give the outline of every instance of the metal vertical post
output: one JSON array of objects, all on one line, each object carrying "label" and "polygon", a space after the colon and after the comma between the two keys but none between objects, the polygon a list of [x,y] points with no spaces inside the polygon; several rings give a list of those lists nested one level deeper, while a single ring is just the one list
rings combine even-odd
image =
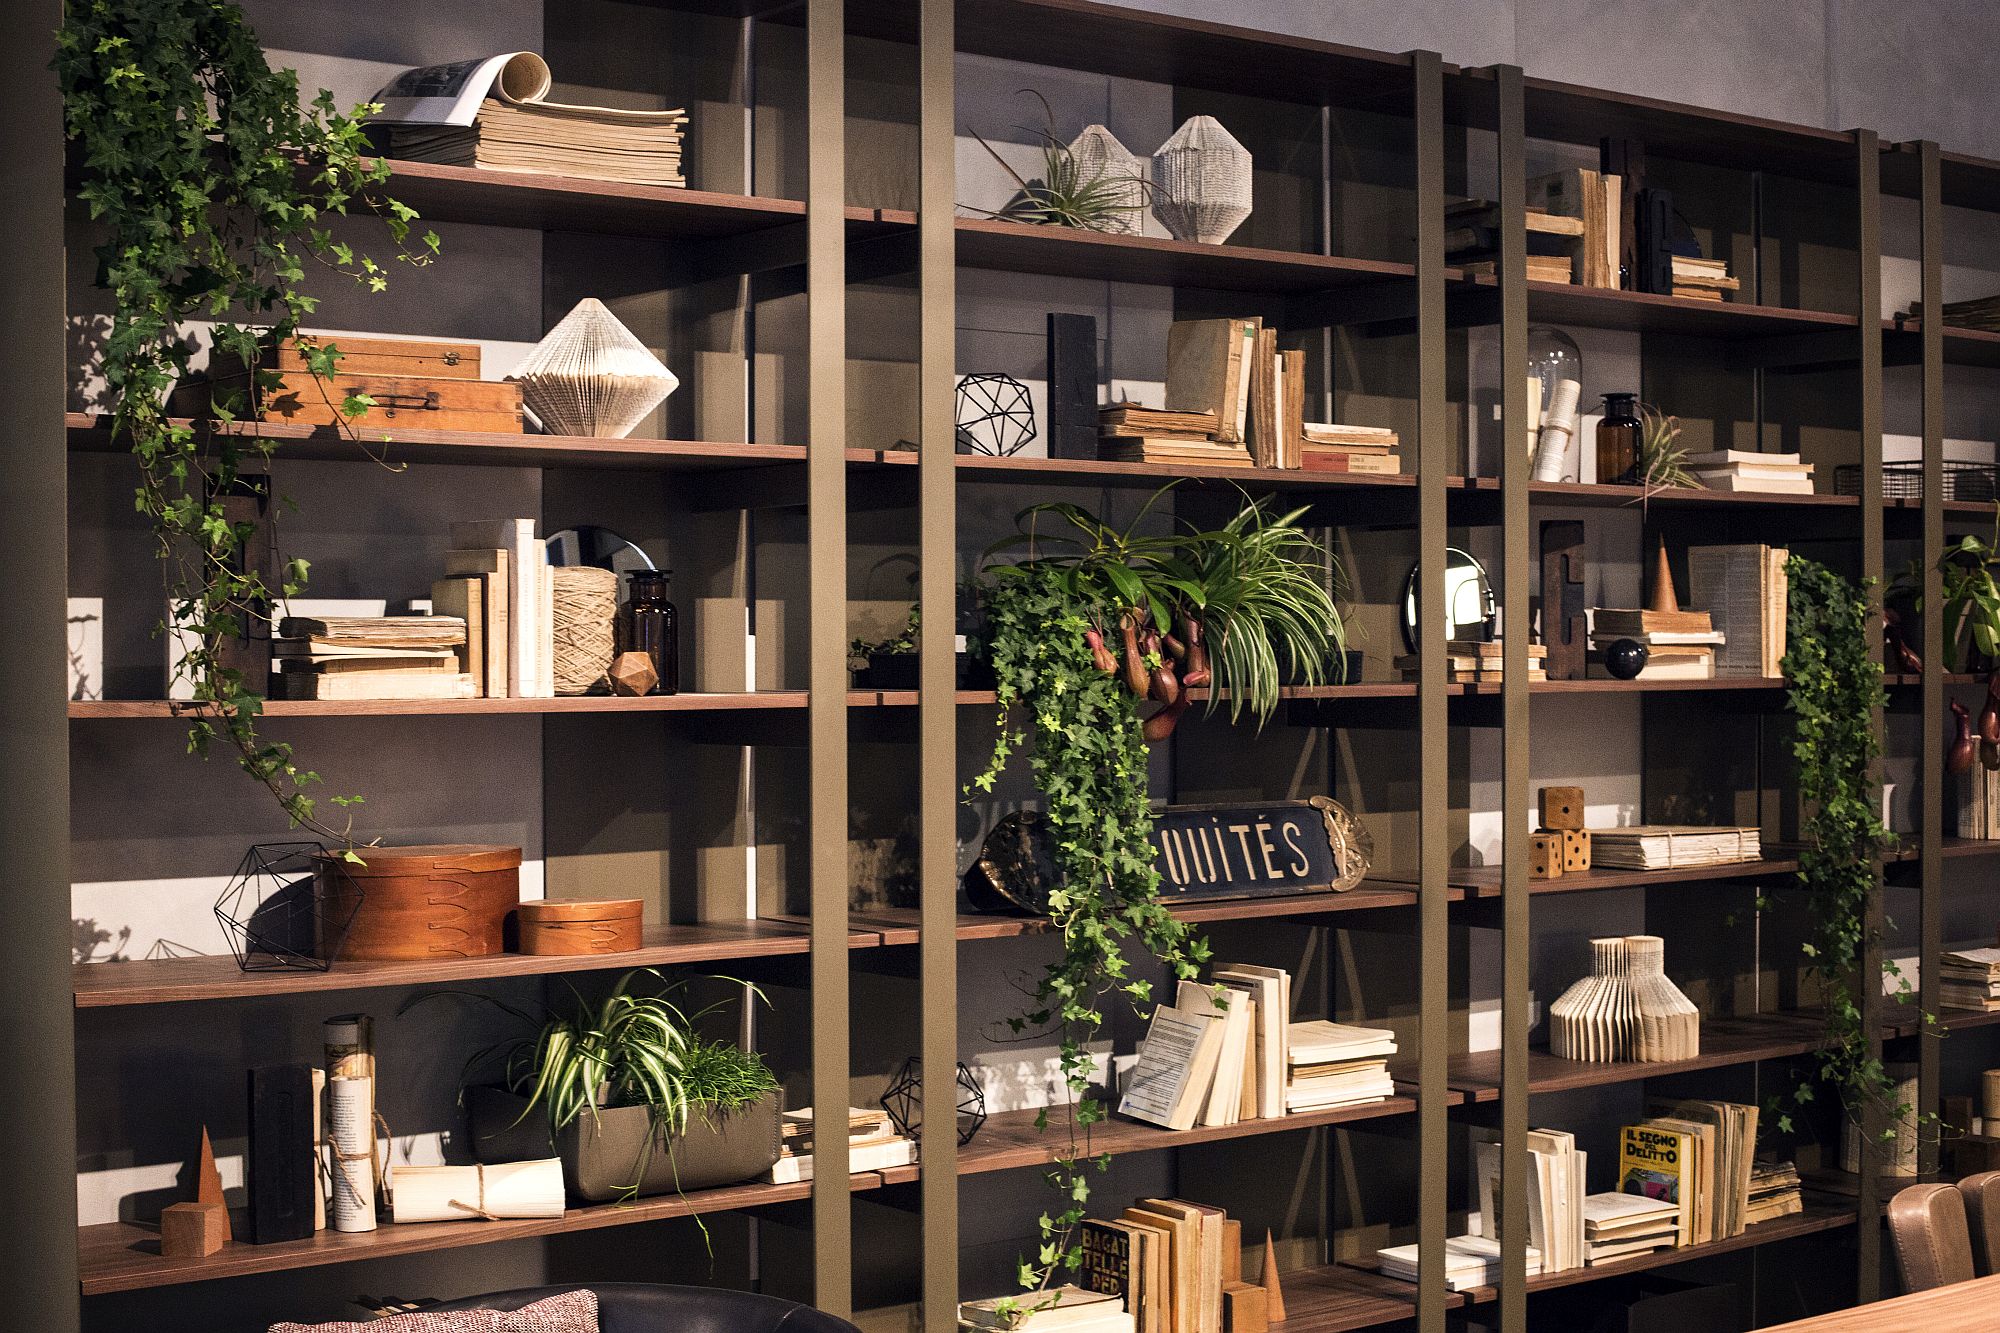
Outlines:
[{"label": "metal vertical post", "polygon": [[955,1074],[957,1055],[955,590],[956,524],[954,395],[955,333],[954,0],[922,0],[919,37],[919,168],[918,267],[920,303],[919,608],[924,631],[919,644],[918,794],[920,883],[921,1101],[922,1318],[929,1333],[952,1333],[958,1322],[958,1195]]},{"label": "metal vertical post", "polygon": [[[844,0],[808,0],[806,15],[808,152],[807,183],[808,458],[807,463],[809,672],[810,999],[812,1014],[811,1096],[820,1114],[838,1118],[850,1103],[848,908],[848,773],[846,625],[844,30]],[[815,1305],[837,1316],[847,1318],[852,1305],[852,1212],[846,1136],[837,1133],[816,1138],[812,1200]]]},{"label": "metal vertical post", "polygon": [[1526,173],[1522,71],[1503,65],[1494,69],[1500,233],[1501,515],[1501,603],[1505,609],[1502,686],[1502,860],[1501,1215],[1498,1219],[1503,1246],[1499,1311],[1503,1333],[1525,1333],[1526,1321],[1527,1180],[1530,897],[1524,815],[1530,797],[1528,645],[1529,637],[1529,569],[1536,563],[1529,536],[1529,486],[1531,463],[1525,448],[1527,409]]},{"label": "metal vertical post", "polygon": [[66,366],[63,205],[64,138],[58,90],[50,66],[63,7],[54,0],[40,0],[15,9],[13,34],[0,57],[0,180],[0,229],[19,261],[0,291],[0,344],[10,375],[0,414],[10,446],[0,470],[0,537],[11,552],[9,576],[0,582],[0,613],[21,631],[0,659],[0,689],[9,704],[0,717],[0,762],[17,779],[0,785],[0,845],[8,849],[9,926],[0,949],[0,1060],[9,1069],[32,1072],[33,1087],[0,1098],[0,1162],[15,1202],[0,1230],[9,1259],[0,1299],[16,1327],[71,1333],[79,1328],[75,1163],[74,1006],[70,973],[69,726],[66,715],[67,453],[64,425]]},{"label": "metal vertical post", "polygon": [[[1919,143],[1920,172],[1921,358],[1922,479],[1921,552],[1923,607],[1940,608],[1943,603],[1939,563],[1944,551],[1942,278],[1943,228],[1939,150],[1935,141]],[[1936,962],[1942,951],[1944,728],[1945,709],[1943,614],[1923,617],[1920,722],[1922,730],[1918,786],[1922,794],[1920,816],[1920,932],[1919,1007],[1925,1015],[1939,1012],[1939,981]],[[1939,1034],[1927,1028],[1919,1035],[1918,1113],[1935,1113],[1941,1109]],[[1937,1170],[1938,1143],[1936,1134],[1920,1134],[1920,1172]]]},{"label": "metal vertical post", "polygon": [[1446,476],[1449,466],[1445,369],[1446,324],[1443,246],[1444,136],[1441,58],[1435,52],[1411,52],[1414,99],[1416,240],[1415,269],[1418,351],[1417,419],[1419,579],[1418,593],[1419,855],[1418,949],[1419,953],[1418,1079],[1419,1328],[1424,1333],[1443,1333],[1445,1326],[1444,1247],[1446,1242],[1448,1149],[1446,1108],[1449,986],[1449,749],[1445,647],[1444,563],[1447,544]]},{"label": "metal vertical post", "polygon": [[[1854,131],[1857,160],[1857,243],[1858,389],[1857,418],[1862,488],[1860,499],[1860,571],[1868,598],[1878,616],[1883,565],[1882,414],[1882,347],[1880,305],[1880,154],[1877,134],[1868,129]],[[1881,865],[1878,857],[1855,988],[1870,1056],[1879,1060],[1882,1047],[1881,929],[1883,918]],[[1874,1153],[1864,1154],[1858,1202],[1859,1226],[1858,1299],[1872,1302],[1879,1294],[1880,1244],[1878,1171]],[[1861,1127],[1866,1143],[1880,1143],[1881,1109],[1872,1099],[1864,1108]],[[1883,735],[1883,712],[1879,699],[1872,709],[1871,725],[1878,742]],[[1879,662],[1882,648],[1881,635],[1869,634],[1870,655]],[[1880,758],[1871,765],[1871,782],[1880,783]]]}]

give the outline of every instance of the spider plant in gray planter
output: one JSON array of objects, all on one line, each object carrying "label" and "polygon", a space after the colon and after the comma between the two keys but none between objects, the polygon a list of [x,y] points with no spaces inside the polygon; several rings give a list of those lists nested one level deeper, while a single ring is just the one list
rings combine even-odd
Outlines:
[{"label": "spider plant in gray planter", "polygon": [[532,1034],[475,1056],[474,1067],[499,1057],[503,1069],[500,1084],[474,1084],[465,1089],[475,1157],[489,1163],[560,1156],[570,1193],[593,1202],[715,1187],[762,1176],[779,1157],[783,1104],[776,1078],[757,1054],[701,1037],[695,1026],[720,1004],[686,1014],[670,997],[684,987],[676,982],[657,994],[634,993],[633,984],[643,977],[665,980],[654,968],[625,974],[602,1000],[590,1001],[572,987],[568,1005],[538,1013],[480,996],[534,1028]]}]

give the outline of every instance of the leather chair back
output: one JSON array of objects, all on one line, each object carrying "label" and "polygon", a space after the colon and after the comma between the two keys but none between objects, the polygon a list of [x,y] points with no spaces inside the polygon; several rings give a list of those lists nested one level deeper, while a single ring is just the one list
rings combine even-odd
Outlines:
[{"label": "leather chair back", "polygon": [[589,1283],[516,1290],[448,1302],[429,1308],[441,1310],[513,1310],[561,1292],[587,1286],[598,1294],[601,1333],[859,1333],[852,1324],[811,1307],[769,1296],[728,1289],[639,1283]]},{"label": "leather chair back", "polygon": [[1975,1269],[1980,1277],[2000,1273],[2000,1171],[1987,1171],[1963,1178],[1955,1185],[1962,1195],[1967,1216],[1968,1230]]},{"label": "leather chair back", "polygon": [[1943,1183],[1928,1183],[1909,1186],[1894,1195],[1888,1207],[1888,1222],[1905,1291],[1916,1292],[1972,1279],[1975,1271],[1963,1196],[1955,1185]]}]

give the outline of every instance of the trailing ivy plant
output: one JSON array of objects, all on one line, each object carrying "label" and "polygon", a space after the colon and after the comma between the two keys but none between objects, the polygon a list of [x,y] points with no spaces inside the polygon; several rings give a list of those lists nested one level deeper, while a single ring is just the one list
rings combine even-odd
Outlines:
[{"label": "trailing ivy plant", "polygon": [[[1873,719],[1884,703],[1881,666],[1868,655],[1876,615],[1866,591],[1817,563],[1794,554],[1786,565],[1789,587],[1785,671],[1801,802],[1806,810],[1798,877],[1809,897],[1810,935],[1803,945],[1807,974],[1817,982],[1824,1002],[1825,1041],[1815,1055],[1817,1079],[1804,1080],[1778,1100],[1778,1129],[1791,1133],[1793,1114],[1811,1105],[1822,1082],[1838,1094],[1846,1114],[1860,1122],[1871,1106],[1885,1113],[1885,1139],[1894,1140],[1894,1124],[1912,1115],[1871,1046],[1864,1015],[1862,988],[1881,984],[1861,972],[1866,949],[1873,941],[1868,913],[1880,885],[1879,858],[1892,839],[1879,818],[1879,792],[1872,765],[1881,751]],[[1884,960],[1881,971],[1895,980],[1897,1001],[1908,1004],[1913,990],[1892,961]],[[1923,1014],[1924,1025],[1935,1026],[1935,1016]]]},{"label": "trailing ivy plant", "polygon": [[[352,827],[329,827],[309,792],[318,775],[299,766],[289,745],[264,739],[256,726],[264,701],[225,660],[221,648],[306,584],[307,561],[286,560],[276,588],[239,560],[257,525],[227,514],[223,503],[271,458],[275,442],[232,430],[279,381],[274,372],[256,371],[242,385],[218,387],[212,419],[189,424],[168,417],[166,394],[190,372],[192,323],[210,321],[212,355],[255,368],[265,347],[296,334],[318,305],[306,279],[310,270],[376,293],[387,287],[387,268],[335,235],[335,220],[354,212],[378,217],[400,260],[424,264],[438,251],[436,233],[412,234],[415,211],[379,192],[388,167],[368,154],[363,121],[379,107],[364,104],[342,115],[324,90],[302,106],[296,72],[271,69],[241,9],[229,0],[72,0],[59,36],[55,65],[82,180],[77,192],[102,235],[97,282],[113,296],[112,327],[100,353],[113,438],[128,446],[141,471],[135,506],[152,526],[165,576],[170,619],[191,644],[178,669],[192,693],[190,751],[206,756],[218,741],[234,750],[244,771],[271,791],[293,823],[344,843]],[[323,394],[341,356],[336,345],[300,340]],[[372,401],[355,394],[335,405],[349,435]]]},{"label": "trailing ivy plant", "polygon": [[[1173,984],[1197,977],[1210,948],[1160,900],[1148,796],[1148,745],[1168,735],[1197,687],[1211,686],[1210,705],[1227,693],[1232,718],[1244,707],[1262,719],[1275,708],[1286,671],[1315,684],[1345,640],[1330,586],[1335,571],[1327,551],[1297,526],[1303,511],[1279,515],[1251,502],[1220,528],[1142,535],[1137,530],[1165,489],[1123,530],[1074,505],[1040,505],[1021,513],[1021,535],[994,548],[1029,547],[1026,560],[988,569],[981,596],[987,646],[997,680],[999,727],[991,762],[970,788],[988,794],[1018,749],[1032,737],[1032,766],[1059,875],[1047,908],[1062,950],[1037,981],[1030,1012],[1008,1021],[1016,1034],[1053,1029],[1059,1037],[1070,1141],[1049,1176],[1060,1204],[1041,1216],[1039,1255],[1019,1268],[1023,1287],[1045,1289],[1081,1266],[1076,1234],[1089,1196],[1088,1172],[1105,1170],[1109,1157],[1089,1155],[1089,1129],[1108,1113],[1094,1097],[1091,1047],[1114,997],[1139,1006],[1153,998],[1149,981],[1133,972],[1138,948],[1164,966]],[[1138,709],[1150,697],[1163,707],[1144,719]],[[1054,536],[1036,530],[1043,518],[1058,520]]]}]

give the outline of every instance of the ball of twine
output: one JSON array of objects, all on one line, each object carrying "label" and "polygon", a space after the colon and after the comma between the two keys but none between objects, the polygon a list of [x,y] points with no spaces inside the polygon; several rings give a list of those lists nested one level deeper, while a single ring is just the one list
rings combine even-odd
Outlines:
[{"label": "ball of twine", "polygon": [[588,694],[602,686],[615,649],[614,632],[619,579],[615,571],[589,566],[566,566],[553,569],[553,669],[555,694],[562,697]]}]

